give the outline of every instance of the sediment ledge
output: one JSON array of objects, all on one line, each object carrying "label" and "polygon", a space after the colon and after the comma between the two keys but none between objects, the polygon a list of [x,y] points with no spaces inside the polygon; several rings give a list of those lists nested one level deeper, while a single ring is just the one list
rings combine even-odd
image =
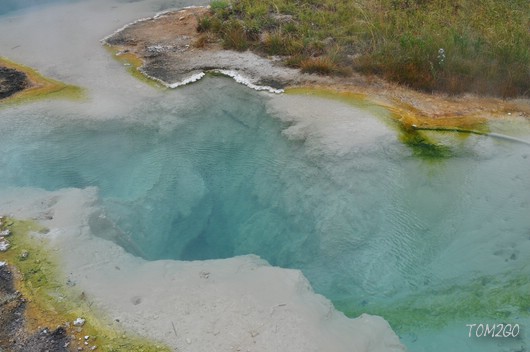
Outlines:
[{"label": "sediment ledge", "polygon": [[395,112],[396,119],[406,127],[448,128],[480,129],[488,119],[511,119],[515,118],[530,119],[530,99],[504,100],[497,98],[468,95],[456,97],[440,94],[429,94],[417,91],[371,76],[366,76],[355,73],[347,77],[335,76],[325,76],[303,73],[298,69],[286,67],[281,57],[268,57],[249,51],[240,52],[223,49],[220,41],[197,31],[198,19],[210,11],[208,7],[192,7],[178,10],[160,13],[151,18],[143,18],[121,28],[102,40],[103,44],[110,46],[118,59],[125,61],[127,66],[132,66],[146,76],[170,88],[178,87],[201,79],[205,72],[216,72],[232,77],[238,82],[257,90],[281,93],[285,91],[309,93],[321,92],[341,95],[358,94],[371,101],[384,106]]},{"label": "sediment ledge", "polygon": [[142,63],[139,69],[145,75],[160,82],[168,87],[176,87],[200,79],[205,72],[216,72],[233,77],[237,81],[258,90],[265,90],[276,93],[283,92],[283,87],[311,83],[326,82],[326,78],[313,75],[301,74],[298,69],[289,68],[284,66],[277,60],[260,56],[250,51],[240,52],[223,50],[220,43],[216,41],[201,40],[196,28],[198,23],[197,18],[210,11],[207,7],[191,7],[180,10],[161,13],[151,18],[137,20],[112,34],[101,41],[116,50],[116,56],[131,54],[141,59]]},{"label": "sediment ledge", "polygon": [[14,103],[38,99],[48,97],[57,97],[75,99],[79,99],[83,97],[83,92],[81,88],[63,83],[43,76],[36,71],[30,68],[16,63],[0,56],[0,102],[4,104],[7,103]]}]

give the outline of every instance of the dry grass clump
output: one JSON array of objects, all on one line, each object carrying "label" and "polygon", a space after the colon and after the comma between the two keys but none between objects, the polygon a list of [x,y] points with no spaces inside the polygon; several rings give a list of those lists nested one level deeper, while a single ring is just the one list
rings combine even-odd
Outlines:
[{"label": "dry grass clump", "polygon": [[307,73],[313,73],[325,75],[335,74],[338,70],[337,65],[328,57],[317,57],[315,58],[310,58],[302,60],[299,65],[302,72]]},{"label": "dry grass clump", "polygon": [[261,44],[262,48],[267,54],[272,55],[277,55],[284,56],[299,53],[304,47],[304,43],[293,36],[278,31],[273,32],[265,32],[261,37]]},{"label": "dry grass clump", "polygon": [[244,51],[249,48],[249,44],[245,30],[243,26],[240,22],[236,20],[232,20],[225,26],[222,32],[222,43],[224,49],[232,49],[238,51]]},{"label": "dry grass clump", "polygon": [[215,39],[211,34],[207,33],[203,33],[193,41],[192,46],[195,48],[204,48],[208,45],[207,44],[215,41]]}]

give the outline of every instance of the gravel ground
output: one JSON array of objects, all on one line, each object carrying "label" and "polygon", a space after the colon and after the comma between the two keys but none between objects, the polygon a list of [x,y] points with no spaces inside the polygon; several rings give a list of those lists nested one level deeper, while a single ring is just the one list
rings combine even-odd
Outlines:
[{"label": "gravel ground", "polygon": [[6,98],[18,92],[23,90],[29,86],[29,81],[25,73],[9,68],[0,66],[0,99]]},{"label": "gravel ground", "polygon": [[0,352],[32,352],[51,351],[55,352],[68,351],[69,340],[65,328],[59,326],[54,330],[45,327],[31,332],[27,327],[25,315],[26,301],[19,292],[15,290],[14,283],[14,275],[11,269],[7,264],[0,267]]}]

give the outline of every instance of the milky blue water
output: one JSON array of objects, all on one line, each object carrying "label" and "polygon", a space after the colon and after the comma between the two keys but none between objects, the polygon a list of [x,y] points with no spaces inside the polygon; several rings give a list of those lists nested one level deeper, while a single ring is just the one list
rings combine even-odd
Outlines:
[{"label": "milky blue water", "polygon": [[127,115],[99,121],[89,119],[80,107],[78,117],[44,104],[38,108],[25,107],[0,109],[0,189],[22,185],[52,190],[70,187],[98,187],[103,210],[92,217],[89,224],[96,234],[115,241],[134,254],[149,259],[174,259],[193,260],[257,254],[277,266],[302,269],[316,291],[333,300],[338,308],[353,316],[366,312],[385,316],[411,351],[512,351],[529,347],[526,331],[517,339],[468,338],[467,323],[494,322],[520,323],[524,332],[530,313],[529,282],[530,244],[530,146],[473,135],[464,139],[447,136],[453,156],[436,160],[421,158],[414,150],[400,142],[397,131],[373,139],[372,143],[331,153],[324,139],[320,148],[308,139],[290,140],[281,132],[291,125],[267,113],[264,97],[229,81],[215,77],[186,88],[189,104],[171,103],[171,93],[162,93],[162,101],[144,100]]},{"label": "milky blue water", "polygon": [[17,10],[21,10],[36,7],[42,6],[53,3],[60,3],[81,1],[83,0],[0,0],[0,16]]}]

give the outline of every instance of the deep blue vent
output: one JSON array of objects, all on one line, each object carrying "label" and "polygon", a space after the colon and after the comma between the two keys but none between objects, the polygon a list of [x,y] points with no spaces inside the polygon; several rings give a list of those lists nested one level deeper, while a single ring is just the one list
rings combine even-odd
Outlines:
[{"label": "deep blue vent", "polygon": [[[445,304],[450,307],[474,290],[476,281],[500,273],[507,282],[528,271],[530,236],[530,151],[527,146],[475,136],[468,137],[466,152],[438,162],[429,162],[418,158],[395,137],[375,140],[372,144],[333,155],[315,142],[289,140],[281,132],[288,126],[268,114],[260,96],[230,83],[218,92],[203,92],[205,85],[188,88],[203,96],[202,103],[181,109],[154,101],[143,104],[134,112],[135,116],[98,122],[87,118],[73,120],[49,112],[34,116],[24,110],[12,114],[7,110],[0,111],[0,187],[29,186],[55,190],[67,187],[98,187],[103,209],[89,220],[95,234],[115,241],[132,253],[151,260],[170,258],[188,260],[223,258],[252,253],[262,257],[274,265],[302,269],[316,290],[330,298],[342,309],[359,308],[350,314],[366,311],[385,315],[398,331],[410,331],[410,321],[391,312],[394,307],[407,311],[412,301],[427,312]],[[425,317],[417,326],[439,325],[437,319]],[[500,285],[504,283],[490,280],[483,285]]]}]

